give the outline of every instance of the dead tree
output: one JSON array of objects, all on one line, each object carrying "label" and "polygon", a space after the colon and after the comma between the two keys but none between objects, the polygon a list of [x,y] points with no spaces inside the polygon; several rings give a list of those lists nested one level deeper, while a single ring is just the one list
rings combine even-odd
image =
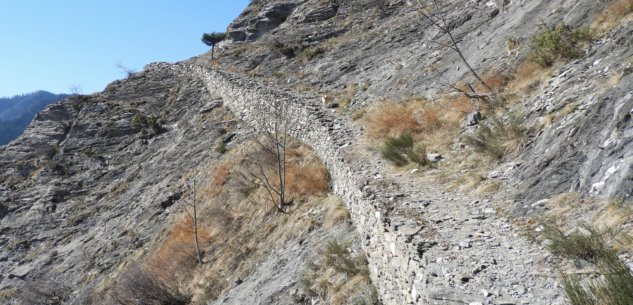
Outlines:
[{"label": "dead tree", "polygon": [[[455,39],[452,32],[448,18],[448,14],[447,10],[441,7],[437,0],[430,0],[433,4],[434,8],[434,12],[424,13],[421,9],[419,12],[420,14],[443,33],[447,35],[450,41],[448,45],[446,44],[431,40],[428,41],[448,48],[456,52],[459,56],[462,61],[472,74],[487,90],[492,91],[492,90],[480,77],[476,72],[470,65],[464,56]],[[476,93],[474,89],[472,93]]]},{"label": "dead tree", "polygon": [[115,68],[128,76],[126,77],[129,77],[136,73],[136,70],[123,66],[120,61],[117,61],[115,64]]},{"label": "dead tree", "polygon": [[258,149],[257,153],[252,153],[246,156],[246,169],[241,174],[244,179],[252,183],[262,187],[267,191],[268,198],[280,212],[285,212],[285,207],[293,204],[293,200],[288,200],[287,195],[286,167],[288,163],[286,151],[290,138],[290,133],[295,126],[298,115],[291,105],[291,101],[287,99],[273,99],[275,100],[263,102],[259,105],[254,113],[258,113],[255,119],[257,128],[262,132],[261,136],[254,137],[253,140],[256,144]]},{"label": "dead tree", "polygon": [[197,169],[191,182],[187,186],[189,193],[189,198],[184,200],[184,204],[186,205],[185,210],[188,216],[192,220],[195,245],[198,262],[202,266],[202,262],[200,250],[198,236],[198,225],[197,221],[198,211],[197,212],[199,202],[197,197],[198,193],[198,185],[197,180],[199,171]]}]

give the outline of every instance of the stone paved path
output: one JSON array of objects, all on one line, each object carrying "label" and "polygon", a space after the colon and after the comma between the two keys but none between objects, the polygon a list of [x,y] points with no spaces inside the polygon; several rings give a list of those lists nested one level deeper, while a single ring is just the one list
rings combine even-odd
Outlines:
[{"label": "stone paved path", "polygon": [[567,304],[551,254],[543,248],[528,241],[520,228],[498,213],[503,207],[503,202],[487,199],[478,199],[468,194],[457,191],[446,191],[442,185],[428,184],[424,171],[409,175],[389,174],[388,163],[379,160],[379,153],[358,149],[363,159],[372,160],[376,170],[375,176],[382,177],[390,189],[383,195],[394,204],[389,225],[397,232],[407,227],[404,223],[413,218],[427,225],[421,231],[422,239],[418,246],[418,254],[423,251],[420,266],[415,275],[414,286],[424,288],[421,292],[414,291],[412,297],[420,304]]}]

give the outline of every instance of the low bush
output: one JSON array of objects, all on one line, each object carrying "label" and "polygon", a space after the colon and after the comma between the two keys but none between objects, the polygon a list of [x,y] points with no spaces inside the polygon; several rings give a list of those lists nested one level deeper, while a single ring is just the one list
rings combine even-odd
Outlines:
[{"label": "low bush", "polygon": [[294,55],[294,49],[291,47],[285,46],[281,45],[283,46],[278,46],[274,49],[280,54],[286,56],[290,56]]},{"label": "low bush", "polygon": [[223,154],[227,152],[228,150],[225,143],[221,143],[215,148],[215,152],[219,152],[217,153]]},{"label": "low bush", "polygon": [[568,60],[578,58],[584,54],[583,47],[587,44],[593,42],[593,33],[589,27],[573,30],[567,25],[563,23],[550,27],[542,21],[538,26],[540,33],[534,35],[530,38],[531,42],[530,46],[531,50],[529,57],[531,61],[535,62],[544,67],[549,67],[558,59]]},{"label": "low bush", "polygon": [[577,274],[570,275],[560,270],[565,292],[571,304],[576,305],[586,305],[603,304],[616,305],[633,304],[633,275],[630,268],[618,258],[617,253],[608,247],[602,234],[596,229],[586,224],[579,224],[584,232],[577,229],[569,234],[566,234],[552,221],[542,223],[544,237],[550,241],[548,247],[553,253],[570,258],[584,259],[592,263],[597,267],[597,271],[601,276],[582,277]]},{"label": "low bush", "polygon": [[297,61],[302,61],[306,60],[309,61],[321,54],[325,52],[324,50],[318,47],[310,49],[307,49],[298,54],[296,58]]},{"label": "low bush", "polygon": [[601,234],[594,229],[585,224],[581,224],[582,232],[578,229],[569,234],[565,234],[552,220],[541,224],[543,228],[543,234],[545,238],[551,241],[547,246],[550,251],[555,254],[567,257],[581,259],[589,261],[596,261],[601,254],[606,250],[605,242]]},{"label": "low bush", "polygon": [[383,158],[389,160],[397,166],[403,166],[413,162],[422,165],[426,165],[430,162],[426,158],[426,150],[424,146],[416,145],[410,133],[404,133],[397,137],[389,137],[380,151]]},{"label": "low bush", "polygon": [[133,118],[131,122],[131,126],[134,128],[143,128],[147,127],[152,129],[156,131],[160,130],[161,127],[157,117],[153,116],[148,117],[142,114],[138,114]]},{"label": "low bush", "polygon": [[489,118],[487,122],[481,124],[477,130],[472,134],[464,137],[464,143],[471,146],[477,150],[496,159],[500,159],[506,155],[512,154],[517,155],[530,138],[526,133],[527,129],[522,123],[522,114],[518,113],[512,113],[506,121],[496,117]]},{"label": "low bush", "polygon": [[191,297],[187,295],[182,294],[180,290],[177,277],[171,274],[154,271],[148,268],[138,267],[134,267],[120,276],[112,293],[114,299],[117,304],[131,304],[184,305],[189,304]]},{"label": "low bush", "polygon": [[353,257],[348,248],[348,243],[341,243],[336,240],[330,240],[321,251],[321,259],[316,263],[312,264],[312,267],[305,272],[301,281],[303,293],[312,298],[319,298],[327,304],[381,304],[376,292],[375,287],[371,284],[367,260],[364,255]]},{"label": "low bush", "polygon": [[46,168],[53,172],[54,174],[61,175],[65,175],[66,173],[66,169],[61,161],[50,161],[46,163]]}]

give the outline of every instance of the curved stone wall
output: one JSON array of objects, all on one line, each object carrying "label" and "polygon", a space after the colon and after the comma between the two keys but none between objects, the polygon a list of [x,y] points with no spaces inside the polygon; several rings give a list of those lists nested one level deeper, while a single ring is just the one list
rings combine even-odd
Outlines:
[{"label": "curved stone wall", "polygon": [[426,264],[417,250],[423,242],[412,240],[411,235],[405,235],[401,230],[395,231],[390,229],[388,213],[389,209],[385,203],[391,195],[383,179],[369,160],[358,160],[353,151],[354,141],[362,133],[359,129],[328,109],[324,108],[315,96],[270,88],[263,84],[243,77],[199,66],[159,63],[147,64],[144,70],[157,70],[170,69],[181,75],[191,76],[202,79],[208,90],[213,94],[222,97],[224,104],[228,107],[244,122],[257,128],[258,117],[270,115],[267,102],[275,99],[289,101],[293,107],[292,112],[297,116],[296,129],[291,132],[293,136],[312,146],[324,162],[331,175],[333,190],[346,204],[351,214],[351,218],[365,240],[363,246],[368,258],[372,280],[377,287],[385,304],[400,304],[413,303],[426,284],[422,270]]}]

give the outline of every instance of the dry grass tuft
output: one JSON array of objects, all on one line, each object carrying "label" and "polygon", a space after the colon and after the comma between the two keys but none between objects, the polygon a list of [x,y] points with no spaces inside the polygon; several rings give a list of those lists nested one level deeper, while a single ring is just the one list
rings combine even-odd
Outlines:
[{"label": "dry grass tuft", "polygon": [[606,6],[603,10],[599,12],[598,17],[592,26],[593,27],[598,29],[602,33],[616,27],[621,24],[624,18],[628,15],[633,12],[633,0],[611,0]]},{"label": "dry grass tuft", "polygon": [[464,185],[463,185],[459,188],[463,191],[468,191],[472,190],[478,185],[486,179],[486,178],[480,175],[476,175],[469,178]]},{"label": "dry grass tuft", "polygon": [[351,216],[349,212],[344,205],[339,199],[331,204],[327,213],[325,217],[324,227],[326,230],[331,228],[338,224],[345,223],[349,220]]},{"label": "dry grass tuft", "polygon": [[[155,267],[152,272],[161,274],[166,272],[177,273],[184,267],[190,270],[196,266],[197,258],[194,235],[193,220],[189,217],[183,217],[171,227],[165,239],[156,251],[154,255],[149,258],[147,265],[156,267],[160,265],[160,269]],[[198,226],[198,235],[199,243],[203,249],[212,239],[210,232],[207,228]]]},{"label": "dry grass tuft", "polygon": [[368,134],[375,137],[396,136],[407,131],[419,131],[420,125],[415,115],[416,109],[410,105],[389,100],[383,100],[368,110],[368,114],[365,118],[368,126]]},{"label": "dry grass tuft", "polygon": [[480,195],[486,193],[491,193],[496,191],[500,188],[500,184],[496,183],[491,183],[482,186],[475,191],[474,194],[476,195]]},{"label": "dry grass tuft", "polygon": [[379,138],[390,136],[394,137],[407,132],[418,133],[423,132],[427,133],[443,127],[447,124],[445,117],[441,115],[446,112],[438,105],[433,105],[422,99],[412,99],[400,102],[388,99],[384,99],[367,109],[365,117],[365,124],[368,130],[368,135]]},{"label": "dry grass tuft", "polygon": [[319,195],[328,190],[330,186],[329,183],[329,174],[326,168],[322,166],[302,166],[292,163],[287,166],[286,178],[287,184],[287,189],[291,197],[298,198],[302,198],[308,196],[312,196]]},{"label": "dry grass tuft", "polygon": [[[500,92],[504,91],[507,86],[513,80],[513,76],[509,74],[495,70],[482,77],[482,78],[487,85],[491,88],[493,92]],[[485,92],[488,90],[482,86],[484,85],[479,84],[477,88],[479,92]]]}]

